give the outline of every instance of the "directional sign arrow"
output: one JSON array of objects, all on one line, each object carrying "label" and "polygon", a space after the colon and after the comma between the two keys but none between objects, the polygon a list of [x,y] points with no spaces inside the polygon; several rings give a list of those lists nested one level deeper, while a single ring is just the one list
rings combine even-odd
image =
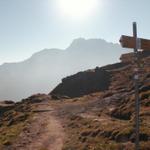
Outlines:
[{"label": "directional sign arrow", "polygon": [[[120,39],[120,44],[121,42],[122,47],[127,48],[135,48],[136,46],[136,39],[135,38],[130,36],[122,35]],[[137,37],[138,49],[145,50],[150,50],[150,40],[146,39],[138,38]]]}]

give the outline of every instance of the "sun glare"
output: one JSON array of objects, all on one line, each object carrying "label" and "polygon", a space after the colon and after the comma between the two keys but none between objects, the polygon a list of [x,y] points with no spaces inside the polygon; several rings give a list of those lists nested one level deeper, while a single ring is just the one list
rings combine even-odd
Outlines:
[{"label": "sun glare", "polygon": [[94,13],[96,9],[96,8],[98,5],[98,0],[57,0],[57,4],[58,2],[57,6],[59,7],[60,13],[64,16],[69,17],[73,19],[82,19],[88,17]]}]

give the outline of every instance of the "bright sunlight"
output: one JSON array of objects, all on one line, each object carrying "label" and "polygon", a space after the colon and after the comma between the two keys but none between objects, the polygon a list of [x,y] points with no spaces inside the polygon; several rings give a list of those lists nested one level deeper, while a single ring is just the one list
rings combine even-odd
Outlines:
[{"label": "bright sunlight", "polygon": [[57,0],[57,4],[58,2],[57,6],[59,7],[60,13],[66,17],[66,16],[71,18],[74,19],[81,19],[86,18],[93,14],[97,8],[98,4],[98,0]]}]

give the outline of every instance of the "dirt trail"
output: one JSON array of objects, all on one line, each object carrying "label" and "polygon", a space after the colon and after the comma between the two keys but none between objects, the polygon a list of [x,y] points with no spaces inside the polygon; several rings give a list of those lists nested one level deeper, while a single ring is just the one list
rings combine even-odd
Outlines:
[{"label": "dirt trail", "polygon": [[56,113],[55,109],[51,107],[49,103],[45,101],[34,106],[34,110],[35,114],[31,122],[30,121],[24,130],[20,135],[18,139],[14,145],[6,149],[9,150],[62,150],[64,140],[65,136],[62,125],[61,126],[61,121],[56,117]]}]

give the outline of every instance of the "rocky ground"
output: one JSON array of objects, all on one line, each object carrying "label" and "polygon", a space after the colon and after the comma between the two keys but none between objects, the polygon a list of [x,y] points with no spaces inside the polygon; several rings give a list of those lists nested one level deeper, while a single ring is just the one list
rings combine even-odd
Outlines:
[{"label": "rocky ground", "polygon": [[[131,62],[130,55],[123,55],[121,63],[110,65],[104,67],[86,71],[63,79],[62,83],[55,88],[49,95],[41,94],[34,95],[18,103],[14,103],[10,101],[1,102],[0,107],[0,149],[3,150],[134,150],[135,134],[135,106],[134,89],[133,74],[134,64]],[[140,150],[150,150],[150,71],[150,53],[141,54],[140,63],[141,68],[139,72],[140,76],[139,84],[140,92]],[[70,92],[67,92],[69,88]]]}]

